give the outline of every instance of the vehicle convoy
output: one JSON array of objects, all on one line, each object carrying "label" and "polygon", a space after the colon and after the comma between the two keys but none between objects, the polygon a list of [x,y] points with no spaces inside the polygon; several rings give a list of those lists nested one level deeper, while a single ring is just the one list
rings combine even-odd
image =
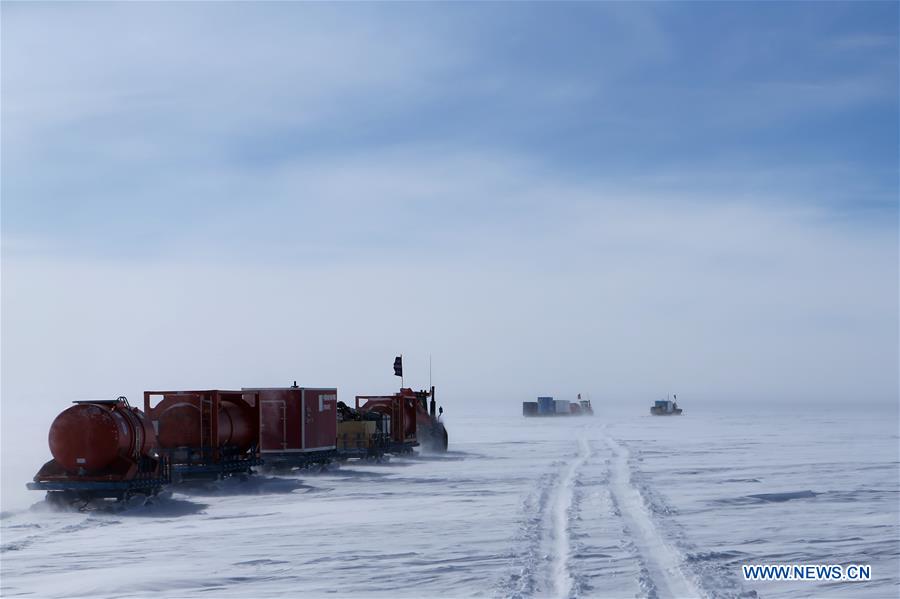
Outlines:
[{"label": "vehicle convoy", "polygon": [[[261,465],[280,471],[338,460],[380,458],[386,454],[405,454],[421,444],[429,450],[447,451],[447,433],[439,417],[434,415],[434,390],[414,392],[406,387],[391,396],[357,396],[355,410],[337,400],[337,389],[300,387],[295,383],[290,387],[229,390],[145,391],[143,411],[129,405],[127,399],[79,401],[56,417],[48,434],[52,457],[26,486],[30,489],[48,491],[48,499],[66,502],[105,498],[126,499],[134,494],[154,495],[170,483],[193,479],[219,479],[230,475],[251,475]],[[425,402],[431,397],[431,412]]]},{"label": "vehicle convoy", "polygon": [[523,416],[528,417],[574,416],[593,416],[593,411],[590,400],[583,400],[578,393],[577,401],[561,400],[554,400],[554,398],[546,396],[538,397],[536,402],[523,401]]},{"label": "vehicle convoy", "polygon": [[683,411],[677,404],[677,395],[674,397],[676,401],[664,400],[657,400],[654,405],[650,409],[650,413],[653,415],[681,415]]}]

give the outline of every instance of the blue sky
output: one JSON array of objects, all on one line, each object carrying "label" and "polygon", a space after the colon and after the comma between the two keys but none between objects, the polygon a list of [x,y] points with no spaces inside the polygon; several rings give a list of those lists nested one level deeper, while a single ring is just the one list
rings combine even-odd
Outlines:
[{"label": "blue sky", "polygon": [[[897,4],[887,3],[658,4],[308,5],[4,5],[3,76],[3,231],[6,251],[15,251],[20,238],[43,240],[58,251],[108,253],[112,245],[151,255],[181,232],[227,210],[238,219],[268,203],[273,213],[318,219],[319,212],[291,199],[289,208],[278,205],[277,191],[257,192],[286,174],[385,160],[408,165],[462,161],[504,165],[512,179],[523,168],[529,175],[586,187],[611,186],[728,202],[728,195],[753,196],[753,201],[805,204],[823,209],[823,217],[870,226],[896,225],[898,143]],[[375,197],[400,224],[441,229],[448,216],[441,200],[416,198],[413,206]],[[449,221],[455,228],[508,211],[502,200],[479,202]],[[362,226],[380,247],[371,225],[388,225],[380,220]]]},{"label": "blue sky", "polygon": [[521,396],[584,391],[643,404],[673,389],[686,398],[897,399],[898,7],[897,3],[339,3],[2,3],[2,134],[3,396],[49,402],[62,386],[73,396],[135,394],[148,387],[270,385],[295,378],[361,393],[388,391],[394,382],[385,366],[401,351],[419,365],[432,353],[448,397]]}]

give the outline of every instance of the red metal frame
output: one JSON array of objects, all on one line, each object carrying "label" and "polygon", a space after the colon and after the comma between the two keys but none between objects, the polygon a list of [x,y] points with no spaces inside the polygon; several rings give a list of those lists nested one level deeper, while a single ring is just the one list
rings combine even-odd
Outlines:
[{"label": "red metal frame", "polygon": [[[364,401],[362,409],[378,411],[388,411],[391,417],[391,437],[393,442],[404,444],[417,444],[416,427],[417,420],[416,415],[416,405],[420,401],[416,393],[409,388],[402,388],[399,393],[388,396],[356,396],[356,410],[361,409],[360,402]],[[412,428],[412,433],[407,434],[405,430]]]}]

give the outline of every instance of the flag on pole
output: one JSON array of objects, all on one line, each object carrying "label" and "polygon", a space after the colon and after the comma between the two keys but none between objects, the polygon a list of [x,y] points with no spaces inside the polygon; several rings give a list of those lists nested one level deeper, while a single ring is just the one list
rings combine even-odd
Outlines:
[{"label": "flag on pole", "polygon": [[395,376],[403,377],[402,360],[402,356],[396,356],[394,363],[394,372]]}]

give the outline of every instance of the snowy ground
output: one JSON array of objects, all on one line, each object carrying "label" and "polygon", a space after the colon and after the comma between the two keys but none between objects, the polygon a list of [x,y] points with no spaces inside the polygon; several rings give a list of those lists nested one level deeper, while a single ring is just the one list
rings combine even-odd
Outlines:
[{"label": "snowy ground", "polygon": [[[896,412],[812,415],[732,414],[685,404],[685,417],[665,418],[623,413],[576,419],[522,419],[515,404],[509,420],[461,416],[448,420],[452,450],[446,455],[393,459],[389,464],[349,465],[323,473],[220,483],[213,488],[178,491],[156,503],[113,513],[53,512],[39,500],[30,508],[2,513],[2,595],[48,597],[225,597],[309,596],[720,597],[897,597],[900,592],[900,545]],[[741,580],[741,563],[871,563],[874,579],[867,583],[752,583]]]}]

